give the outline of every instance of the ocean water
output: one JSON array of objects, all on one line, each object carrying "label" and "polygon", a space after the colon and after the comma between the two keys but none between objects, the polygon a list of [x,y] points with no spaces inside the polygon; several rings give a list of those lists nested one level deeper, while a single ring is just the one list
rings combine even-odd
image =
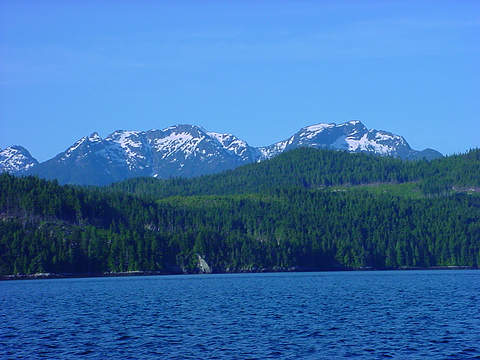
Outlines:
[{"label": "ocean water", "polygon": [[0,358],[51,359],[94,358],[109,359],[332,359],[342,358],[363,359],[480,359],[480,271],[374,271],[370,272],[336,272],[168,276],[9,281],[0,282]]}]

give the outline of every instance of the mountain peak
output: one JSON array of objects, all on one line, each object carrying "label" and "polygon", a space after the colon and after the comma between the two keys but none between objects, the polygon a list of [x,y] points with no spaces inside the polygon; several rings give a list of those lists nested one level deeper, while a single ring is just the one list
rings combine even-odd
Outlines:
[{"label": "mountain peak", "polygon": [[200,126],[187,124],[179,124],[159,130],[138,131],[126,130],[117,130],[104,139],[96,132],[80,139],[65,151],[47,162],[31,167],[28,172],[49,178],[57,178],[61,183],[94,184],[98,185],[140,176],[152,176],[160,178],[179,177],[190,177],[214,173],[234,168],[241,165],[268,159],[286,151],[301,147],[310,147],[320,149],[334,149],[352,152],[363,152],[380,155],[387,155],[407,159],[427,158],[432,159],[443,155],[433,151],[419,152],[411,149],[403,137],[385,131],[369,129],[359,120],[352,120],[340,124],[330,123],[319,123],[304,127],[287,139],[265,147],[258,148],[249,146],[247,142],[232,134],[208,131]]},{"label": "mountain peak", "polygon": [[317,131],[321,131],[325,129],[331,128],[336,126],[336,124],[334,123],[318,123],[320,124],[311,125],[303,128],[304,130],[313,132]]},{"label": "mountain peak", "polygon": [[4,151],[9,152],[11,151],[16,152],[24,152],[30,154],[27,149],[20,145],[12,145],[8,147],[7,147],[1,151],[3,153]]},{"label": "mountain peak", "polygon": [[202,127],[197,125],[185,124],[175,124],[177,125],[170,126],[162,130],[163,131],[187,131],[185,132],[197,131],[206,132],[206,130]]},{"label": "mountain peak", "polygon": [[[421,155],[418,151],[412,150],[403,137],[381,130],[369,130],[360,120],[352,120],[337,125],[336,123],[321,123],[305,127],[288,139],[271,145],[267,147],[259,148],[263,159],[268,159],[279,154],[279,153],[299,147],[328,148],[353,152],[364,152],[399,157],[405,159],[413,159]],[[428,153],[428,158],[437,157],[442,155],[437,152],[436,154]]]},{"label": "mountain peak", "polygon": [[363,125],[363,123],[361,121],[357,120],[351,120],[345,123],[346,124],[357,125],[361,124],[359,125]]},{"label": "mountain peak", "polygon": [[0,151],[0,172],[10,172],[12,173],[25,171],[34,166],[38,164],[38,161],[32,157],[28,150],[23,147],[19,145],[12,145]]},{"label": "mountain peak", "polygon": [[97,132],[94,132],[88,136],[87,140],[91,142],[97,142],[102,140],[102,139]]},{"label": "mountain peak", "polygon": [[320,123],[308,126],[301,129],[302,130],[312,132],[318,132],[322,131],[326,129],[330,129],[340,127],[350,127],[352,126],[360,128],[366,128],[364,124],[361,121],[357,120],[351,120],[346,122],[338,124],[334,123]]}]

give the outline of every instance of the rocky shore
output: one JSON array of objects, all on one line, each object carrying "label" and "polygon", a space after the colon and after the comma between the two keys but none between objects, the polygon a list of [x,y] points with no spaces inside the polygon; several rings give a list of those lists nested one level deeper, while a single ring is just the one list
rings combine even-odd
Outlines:
[{"label": "rocky shore", "polygon": [[236,270],[227,269],[220,271],[213,270],[208,272],[201,268],[196,271],[188,271],[180,269],[170,269],[167,271],[137,271],[115,272],[93,273],[46,273],[22,274],[0,275],[0,280],[27,280],[50,279],[75,278],[104,277],[118,277],[141,276],[173,275],[204,274],[263,273],[294,272],[316,272],[347,271],[373,271],[410,270],[479,270],[475,267],[463,266],[436,266],[432,267],[414,267],[388,268],[374,268],[370,267],[352,268],[308,268],[292,267],[284,268],[280,267],[268,268],[258,268],[254,267]]}]

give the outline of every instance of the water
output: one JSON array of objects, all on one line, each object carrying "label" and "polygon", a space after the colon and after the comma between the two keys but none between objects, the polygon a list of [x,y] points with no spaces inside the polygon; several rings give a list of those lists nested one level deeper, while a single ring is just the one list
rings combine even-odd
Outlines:
[{"label": "water", "polygon": [[187,359],[263,359],[272,358],[295,359],[375,358],[422,359],[480,359],[480,271],[392,271],[388,272],[345,272],[172,276],[43,280],[0,282],[0,358],[40,358]]}]

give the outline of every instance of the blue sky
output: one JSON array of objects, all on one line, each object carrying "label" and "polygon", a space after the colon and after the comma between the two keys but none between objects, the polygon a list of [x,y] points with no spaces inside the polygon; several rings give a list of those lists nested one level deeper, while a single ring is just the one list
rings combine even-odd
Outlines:
[{"label": "blue sky", "polygon": [[383,0],[287,1],[196,1],[76,1],[42,1],[2,0],[0,4],[0,148],[15,144],[24,145],[37,159],[44,161],[64,150],[79,138],[96,131],[103,137],[118,129],[148,130],[183,123],[200,125],[209,130],[233,133],[255,146],[267,145],[286,138],[304,126],[322,122],[342,122],[354,119],[361,120],[367,127],[387,130],[404,136],[414,149],[433,148],[447,154],[463,152],[480,144],[480,1],[387,1]]}]

